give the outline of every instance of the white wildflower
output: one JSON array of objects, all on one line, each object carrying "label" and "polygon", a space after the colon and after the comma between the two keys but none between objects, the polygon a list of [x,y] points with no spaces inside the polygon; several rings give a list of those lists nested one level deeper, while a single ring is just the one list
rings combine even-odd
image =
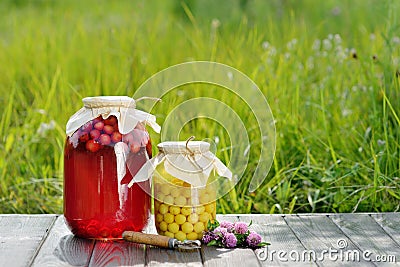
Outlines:
[{"label": "white wildflower", "polygon": [[39,134],[41,136],[45,136],[46,134],[49,130],[53,130],[55,128],[56,124],[57,123],[53,120],[52,120],[48,123],[41,123],[38,129],[37,130],[37,134]]},{"label": "white wildflower", "polygon": [[370,40],[372,41],[376,39],[376,37],[374,33],[371,33],[369,37]]},{"label": "white wildflower", "polygon": [[262,48],[265,50],[266,50],[270,47],[270,43],[268,41],[264,41],[262,44]]},{"label": "white wildflower", "polygon": [[37,109],[36,112],[38,112],[38,113],[43,115],[47,114],[46,110],[42,109]]},{"label": "white wildflower", "polygon": [[396,37],[393,37],[391,41],[392,41],[392,43],[397,45],[400,44],[400,38],[398,36],[394,36]]},{"label": "white wildflower", "polygon": [[270,50],[269,48],[269,53],[267,53],[271,56],[275,56],[277,53],[277,51],[275,47],[271,46]]},{"label": "white wildflower", "polygon": [[332,48],[332,44],[330,40],[328,39],[324,39],[323,42],[323,49],[329,51],[327,50],[331,50]]},{"label": "white wildflower", "polygon": [[316,39],[313,44],[312,47],[312,49],[317,51],[320,50],[321,46],[321,41],[318,39]]},{"label": "white wildflower", "polygon": [[335,34],[334,37],[334,43],[338,45],[341,44],[342,40],[340,35],[339,34]]},{"label": "white wildflower", "polygon": [[352,110],[348,109],[343,109],[342,112],[342,116],[346,117],[347,116],[351,115],[353,113]]},{"label": "white wildflower", "polygon": [[218,26],[219,28],[221,24],[220,21],[216,18],[214,18],[211,23],[211,27],[214,29],[218,28]]},{"label": "white wildflower", "polygon": [[378,146],[384,146],[386,143],[384,140],[378,139],[377,142]]}]

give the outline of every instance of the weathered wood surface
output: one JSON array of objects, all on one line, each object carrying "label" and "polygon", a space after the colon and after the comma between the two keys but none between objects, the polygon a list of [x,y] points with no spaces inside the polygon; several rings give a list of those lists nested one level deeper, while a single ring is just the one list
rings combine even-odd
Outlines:
[{"label": "weathered wood surface", "polygon": [[[245,222],[252,223],[252,228],[261,235],[263,240],[270,243],[266,250],[262,249],[257,249],[254,253],[258,254],[263,266],[293,266],[293,262],[286,260],[287,255],[279,255],[281,251],[289,253],[291,251],[303,251],[306,249],[287,224],[284,218],[286,216],[278,215],[270,215],[266,216],[254,215],[241,215],[238,219]],[[316,264],[312,262],[296,262],[296,266],[316,266]]]},{"label": "weathered wood surface", "polygon": [[331,218],[344,233],[351,238],[352,242],[365,254],[365,258],[375,262],[381,266],[391,265],[394,263],[388,263],[386,258],[383,262],[378,258],[390,256],[394,256],[397,263],[400,264],[400,247],[386,231],[368,214],[357,214],[357,217],[352,214],[339,214],[330,216]]},{"label": "weathered wood surface", "polygon": [[[219,266],[327,266],[343,265],[352,266],[399,266],[400,258],[400,213],[380,213],[378,214],[309,214],[287,215],[218,215],[218,220],[253,222],[251,228],[261,234],[264,240],[272,244],[266,249],[224,249],[204,246],[189,253],[158,248],[120,241],[106,242],[82,239],[73,236],[65,225],[63,216],[51,215],[0,215],[0,266]],[[155,233],[154,225],[150,225],[146,232]],[[330,258],[329,251],[337,251]],[[360,255],[359,259],[355,258],[355,254]],[[380,261],[376,260],[379,255]]]},{"label": "weathered wood surface", "polygon": [[391,237],[399,246],[400,244],[400,213],[387,213],[383,214],[373,214],[371,215],[378,223]]},{"label": "weathered wood surface", "polygon": [[199,249],[189,252],[182,252],[174,250],[169,250],[152,247],[147,249],[146,266],[202,266],[202,262]]},{"label": "weathered wood surface", "polygon": [[63,216],[59,216],[55,222],[51,230],[48,234],[39,251],[33,261],[33,266],[87,266],[94,246],[94,241],[75,237],[70,232],[64,222]]},{"label": "weathered wood surface", "polygon": [[[327,216],[321,215],[300,216],[296,215],[289,215],[285,217],[287,223],[305,248],[304,253],[301,254],[302,261],[307,261],[304,259],[315,259],[319,266],[353,266],[354,264],[352,259],[347,260],[347,255],[342,259],[341,255],[337,252],[341,250],[350,251],[357,250],[360,255],[362,253],[351,241]],[[360,261],[364,266],[372,266],[371,262],[367,262],[361,258]],[[318,243],[318,247],[314,245]]]},{"label": "weathered wood surface", "polygon": [[31,260],[36,253],[56,217],[51,215],[35,216],[13,215],[15,216],[8,215],[0,216],[0,266],[26,266],[30,264]]}]

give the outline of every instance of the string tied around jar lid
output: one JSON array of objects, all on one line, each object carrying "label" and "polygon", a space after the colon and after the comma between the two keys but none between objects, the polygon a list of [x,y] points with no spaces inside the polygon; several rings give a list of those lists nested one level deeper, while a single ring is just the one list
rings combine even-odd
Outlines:
[{"label": "string tied around jar lid", "polygon": [[194,156],[195,153],[188,147],[188,144],[190,141],[195,139],[195,136],[190,136],[186,141],[186,145],[185,145],[187,150],[189,151],[190,155],[190,156]]}]

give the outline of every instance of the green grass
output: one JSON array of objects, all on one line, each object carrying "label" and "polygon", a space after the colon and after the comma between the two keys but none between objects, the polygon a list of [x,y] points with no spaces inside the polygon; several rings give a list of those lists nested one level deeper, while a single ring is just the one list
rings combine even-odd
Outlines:
[{"label": "green grass", "polygon": [[[225,213],[267,213],[397,211],[400,205],[400,94],[399,83],[400,45],[399,4],[395,1],[349,1],[242,0],[221,4],[216,1],[87,1],[5,0],[0,5],[0,213],[62,213],[62,172],[65,125],[69,117],[82,106],[81,98],[94,95],[133,95],[135,89],[153,74],[171,65],[193,60],[210,60],[230,65],[246,74],[256,82],[268,100],[276,121],[277,135],[276,157],[267,179],[257,191],[250,193],[246,189],[256,164],[259,141],[254,141],[249,164],[243,179],[229,194],[219,201],[218,211]],[[221,92],[213,93],[204,85],[198,85],[195,92],[188,86],[174,89],[155,110],[161,124],[171,109],[188,98],[201,95],[222,99],[233,106],[238,100]],[[194,134],[198,139],[219,136],[219,156],[225,160],[230,144],[223,129],[213,121],[201,120],[188,123],[181,133],[182,139]],[[256,138],[255,121],[240,104],[235,110],[248,126],[249,136]],[[38,131],[45,124],[49,125],[50,130]],[[154,144],[160,138],[151,131]],[[177,98],[175,94],[178,89],[184,92]]]}]

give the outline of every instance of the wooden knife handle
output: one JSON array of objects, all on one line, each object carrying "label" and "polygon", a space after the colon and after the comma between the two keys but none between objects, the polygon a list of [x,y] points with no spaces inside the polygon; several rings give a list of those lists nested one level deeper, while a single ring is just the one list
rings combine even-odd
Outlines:
[{"label": "wooden knife handle", "polygon": [[169,248],[173,249],[175,246],[176,239],[165,236],[158,235],[152,234],[147,234],[139,232],[129,231],[125,231],[122,235],[123,239],[127,241],[143,244],[152,245],[164,248]]}]

